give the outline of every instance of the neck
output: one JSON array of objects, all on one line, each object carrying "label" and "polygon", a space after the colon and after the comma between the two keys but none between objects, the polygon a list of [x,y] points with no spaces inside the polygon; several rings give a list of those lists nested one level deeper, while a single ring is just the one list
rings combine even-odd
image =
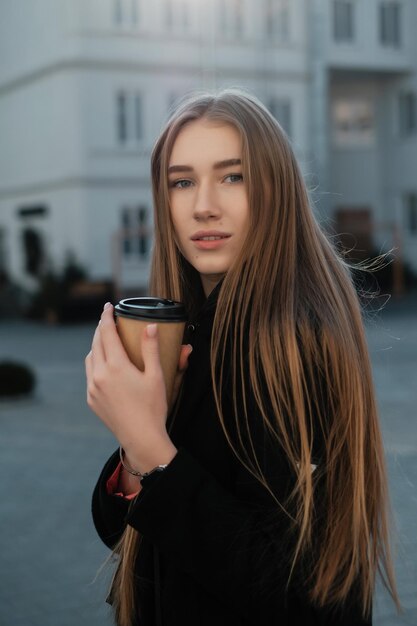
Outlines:
[{"label": "neck", "polygon": [[204,293],[207,298],[223,278],[223,275],[200,275]]}]

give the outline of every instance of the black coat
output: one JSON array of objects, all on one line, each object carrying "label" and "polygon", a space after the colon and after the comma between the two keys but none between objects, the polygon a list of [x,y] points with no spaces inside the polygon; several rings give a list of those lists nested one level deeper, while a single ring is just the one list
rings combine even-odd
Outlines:
[{"label": "black coat", "polygon": [[[229,447],[217,417],[211,383],[209,354],[211,331],[218,291],[217,287],[208,298],[199,316],[189,327],[189,341],[193,346],[178,412],[173,422],[168,421],[168,430],[178,453],[164,471],[146,485],[131,504],[122,497],[107,495],[106,483],[119,461],[116,451],[103,469],[93,494],[92,511],[97,532],[108,547],[113,548],[127,522],[143,536],[136,567],[138,600],[140,608],[140,626],[364,626],[372,623],[361,618],[357,601],[354,594],[344,608],[336,613],[311,606],[303,586],[304,572],[309,570],[307,560],[296,570],[289,588],[285,593],[291,542],[288,517],[279,511],[267,493],[237,459]],[[277,497],[283,501],[295,480],[281,451],[270,445],[255,427],[255,444],[264,461],[263,467]],[[225,418],[233,414],[230,399],[225,393],[224,402]]]}]

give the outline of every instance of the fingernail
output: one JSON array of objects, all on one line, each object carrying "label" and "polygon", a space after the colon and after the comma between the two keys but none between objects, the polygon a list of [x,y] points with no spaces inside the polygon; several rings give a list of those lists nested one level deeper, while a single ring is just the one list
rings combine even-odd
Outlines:
[{"label": "fingernail", "polygon": [[147,336],[151,338],[155,337],[157,333],[157,324],[150,324],[149,326],[148,324],[146,328],[147,332]]},{"label": "fingernail", "polygon": [[193,350],[193,346],[190,344],[188,344],[189,351],[189,355],[191,354]]},{"label": "fingernail", "polygon": [[108,309],[111,305],[111,304],[110,302],[106,302],[104,306],[104,310]]}]

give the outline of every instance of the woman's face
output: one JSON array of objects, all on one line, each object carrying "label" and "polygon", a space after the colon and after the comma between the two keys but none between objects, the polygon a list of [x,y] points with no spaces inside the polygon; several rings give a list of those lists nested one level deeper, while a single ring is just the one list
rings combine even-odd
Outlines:
[{"label": "woman's face", "polygon": [[175,141],[169,163],[168,178],[171,212],[178,243],[182,254],[199,273],[206,296],[208,295],[228,270],[241,247],[246,233],[249,212],[247,190],[242,174],[242,150],[241,141],[238,131],[230,125],[213,123],[207,120],[199,120],[190,123],[181,130]]}]

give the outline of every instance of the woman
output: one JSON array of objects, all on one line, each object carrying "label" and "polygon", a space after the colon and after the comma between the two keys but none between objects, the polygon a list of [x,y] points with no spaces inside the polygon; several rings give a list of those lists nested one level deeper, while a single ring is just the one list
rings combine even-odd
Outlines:
[{"label": "woman", "polygon": [[103,469],[93,495],[93,518],[100,537],[120,558],[110,597],[119,626],[134,624],[195,625],[369,625],[376,572],[380,571],[387,587],[399,607],[389,549],[387,515],[387,482],[373,386],[360,309],[348,268],[317,226],[295,156],[280,126],[256,98],[238,90],[226,90],[216,95],[191,96],[176,110],[157,141],[151,158],[155,216],[155,238],[151,282],[152,294],[185,302],[190,321],[179,363],[177,386],[180,391],[173,411],[168,415],[155,325],[149,325],[142,341],[146,371],[140,373],[129,361],[117,335],[111,304],[105,307],[87,359],[88,403],[114,434],[123,451],[114,453]]}]

